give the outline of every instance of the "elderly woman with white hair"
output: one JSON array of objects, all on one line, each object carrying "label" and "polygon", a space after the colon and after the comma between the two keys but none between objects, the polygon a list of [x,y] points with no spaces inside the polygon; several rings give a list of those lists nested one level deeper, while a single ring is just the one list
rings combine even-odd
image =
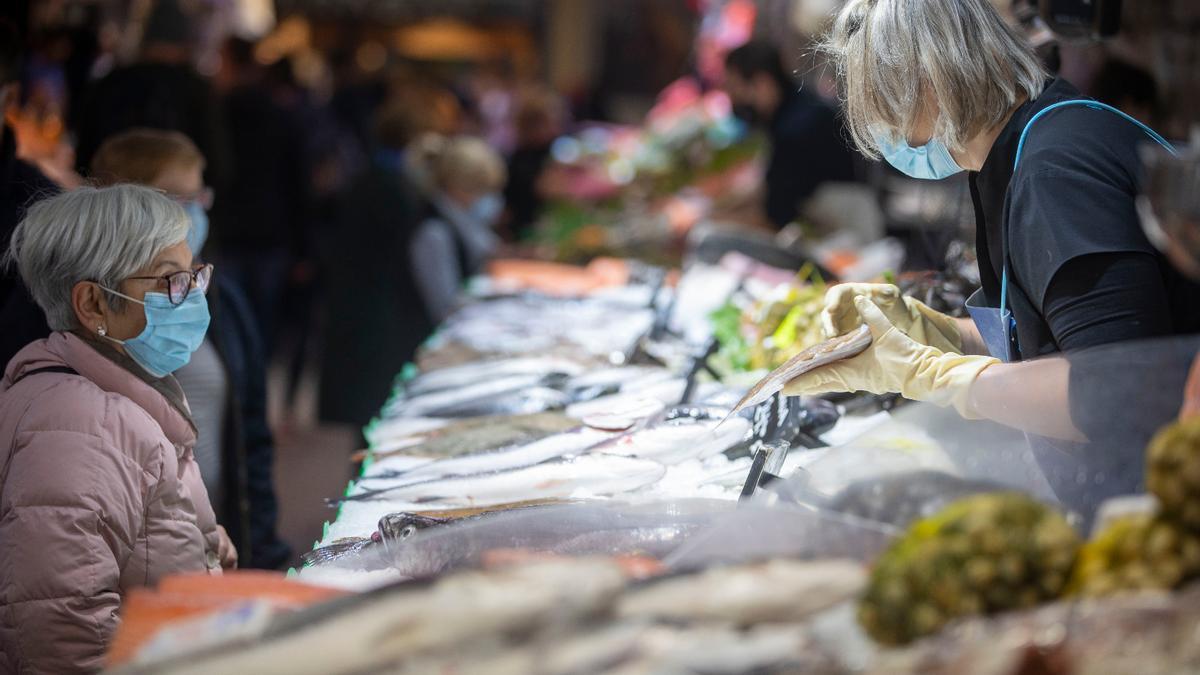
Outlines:
[{"label": "elderly woman with white hair", "polygon": [[[874,335],[873,347],[859,357],[797,378],[786,390],[793,394],[845,391],[898,392],[906,397],[954,407],[966,417],[992,419],[1047,437],[1083,442],[1095,425],[1071,391],[1071,368],[1063,358],[1029,362],[1036,357],[1118,342],[1200,331],[1200,289],[1172,268],[1143,235],[1134,205],[1142,174],[1137,147],[1144,143],[1169,144],[1146,126],[1119,111],[1085,98],[1066,80],[1049,78],[1034,52],[1019,33],[1001,19],[988,0],[848,0],[825,43],[839,76],[848,127],[859,150],[915,178],[936,180],[967,171],[976,216],[978,261],[983,288],[966,303],[973,320],[956,320],[936,312],[889,285],[845,284],[829,290],[822,321],[828,334],[843,334],[865,323]],[[1074,484],[1088,450],[1076,446],[1033,443],[1051,481]],[[1137,489],[1141,469],[1127,467],[1109,475],[1105,491]],[[1072,488],[1055,485],[1068,502]]]},{"label": "elderly woman with white hair", "polygon": [[124,185],[100,189],[83,187],[33,205],[14,233],[9,256],[54,333],[25,347],[10,361],[0,385],[0,671],[61,673],[98,670],[117,624],[122,598],[129,589],[154,584],[165,575],[184,572],[217,572],[236,563],[236,553],[216,522],[192,452],[197,436],[186,401],[171,373],[186,363],[203,338],[209,322],[205,293],[213,267],[195,266],[186,239],[190,221],[183,208],[162,193],[148,188]]}]

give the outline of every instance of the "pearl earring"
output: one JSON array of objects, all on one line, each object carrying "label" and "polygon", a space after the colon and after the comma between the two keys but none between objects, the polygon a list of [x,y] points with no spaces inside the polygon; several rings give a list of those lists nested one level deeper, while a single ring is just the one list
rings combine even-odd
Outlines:
[{"label": "pearl earring", "polygon": [[97,329],[99,336],[104,337],[106,336],[107,332],[107,330],[105,326],[101,325]]}]

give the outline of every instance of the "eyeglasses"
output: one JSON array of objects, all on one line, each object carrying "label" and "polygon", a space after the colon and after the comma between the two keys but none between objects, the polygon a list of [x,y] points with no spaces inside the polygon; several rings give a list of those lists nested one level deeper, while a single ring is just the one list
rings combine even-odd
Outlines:
[{"label": "eyeglasses", "polygon": [[215,195],[212,188],[206,186],[197,192],[189,195],[174,195],[173,198],[180,204],[196,203],[205,210],[211,209],[214,202]]},{"label": "eyeglasses", "polygon": [[207,292],[213,272],[213,264],[205,264],[191,271],[180,271],[160,276],[134,276],[127,279],[132,280],[155,280],[165,283],[170,304],[177,306],[183,303],[194,288],[203,294]]}]

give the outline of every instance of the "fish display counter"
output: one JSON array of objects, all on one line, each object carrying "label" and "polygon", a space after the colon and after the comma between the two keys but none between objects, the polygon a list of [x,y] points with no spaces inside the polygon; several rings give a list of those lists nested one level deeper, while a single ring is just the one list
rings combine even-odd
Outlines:
[{"label": "fish display counter", "polygon": [[[1074,407],[1089,410],[1087,430],[1105,461],[1080,470],[1078,485],[1102,506],[1085,511],[1061,499],[1057,478],[1024,432],[989,422],[964,420],[950,410],[874,396],[786,399],[777,392],[787,374],[858,353],[856,335],[776,354],[785,376],[719,370],[718,313],[751,277],[719,266],[691,266],[673,286],[647,278],[568,298],[499,288],[489,281],[426,347],[424,364],[408,369],[370,427],[360,475],[343,494],[328,499],[335,516],[290,581],[319,600],[303,604],[262,597],[171,624],[114,662],[118,672],[463,673],[1174,673],[1200,670],[1195,579],[1200,576],[1200,424],[1175,421],[1184,378],[1200,340],[1172,340],[1072,355]],[[1109,488],[1135,464],[1153,496],[1124,497]]]}]

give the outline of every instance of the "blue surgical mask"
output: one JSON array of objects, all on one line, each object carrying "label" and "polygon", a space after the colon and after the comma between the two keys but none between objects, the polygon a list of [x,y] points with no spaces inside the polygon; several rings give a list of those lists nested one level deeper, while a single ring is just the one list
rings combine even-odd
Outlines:
[{"label": "blue surgical mask", "polygon": [[148,373],[154,377],[161,378],[176,371],[188,363],[191,356],[203,341],[210,321],[208,306],[204,293],[194,288],[179,306],[172,305],[167,294],[158,292],[147,292],[142,301],[101,286],[105,290],[123,298],[143,305],[146,317],[146,328],[137,336],[126,341],[104,336],[110,340],[124,346],[126,353]]},{"label": "blue surgical mask", "polygon": [[504,207],[504,200],[500,195],[493,193],[489,193],[477,199],[472,205],[469,210],[472,216],[479,222],[489,226],[494,224],[499,217]]},{"label": "blue surgical mask", "polygon": [[209,222],[206,210],[200,203],[192,201],[182,204],[190,220],[191,224],[187,236],[186,241],[194,257],[198,258],[209,234]]},{"label": "blue surgical mask", "polygon": [[897,142],[884,135],[876,134],[875,140],[886,161],[899,171],[913,178],[933,180],[943,179],[964,170],[954,160],[945,144],[933,138],[927,144],[914,148],[901,139]]}]

